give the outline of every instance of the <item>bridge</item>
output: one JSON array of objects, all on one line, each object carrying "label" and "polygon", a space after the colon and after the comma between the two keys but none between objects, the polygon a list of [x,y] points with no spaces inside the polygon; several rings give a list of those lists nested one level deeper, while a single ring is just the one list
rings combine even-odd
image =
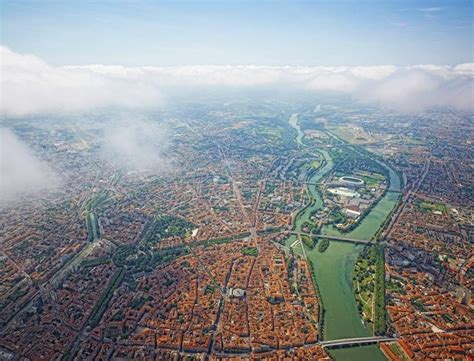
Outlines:
[{"label": "bridge", "polygon": [[371,240],[366,240],[350,238],[348,237],[334,236],[319,234],[315,235],[307,233],[301,232],[293,232],[295,231],[289,233],[298,236],[304,236],[315,237],[323,239],[333,240],[361,244],[367,244],[371,243]]},{"label": "bridge", "polygon": [[369,337],[352,338],[335,340],[321,341],[318,343],[323,347],[329,347],[327,348],[336,347],[346,347],[362,345],[384,342],[396,341],[398,338],[379,336],[373,336]]}]

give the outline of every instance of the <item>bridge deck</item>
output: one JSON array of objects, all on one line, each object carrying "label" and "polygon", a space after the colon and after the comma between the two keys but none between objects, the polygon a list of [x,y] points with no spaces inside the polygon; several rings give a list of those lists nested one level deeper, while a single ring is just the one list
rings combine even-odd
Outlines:
[{"label": "bridge deck", "polygon": [[376,336],[374,337],[364,337],[358,338],[342,339],[336,340],[320,341],[319,344],[324,347],[332,347],[345,346],[365,344],[384,342],[396,341],[398,339],[387,337]]},{"label": "bridge deck", "polygon": [[314,236],[318,238],[341,241],[355,243],[367,244],[373,242],[370,240],[355,239],[353,238],[336,236],[324,235],[322,234],[314,235],[302,232],[290,232],[290,234],[291,234],[299,236],[305,235],[310,237]]}]

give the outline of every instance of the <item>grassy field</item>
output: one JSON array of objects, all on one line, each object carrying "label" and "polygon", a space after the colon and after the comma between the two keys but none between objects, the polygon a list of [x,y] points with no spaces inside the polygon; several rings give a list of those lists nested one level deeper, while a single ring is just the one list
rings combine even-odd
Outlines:
[{"label": "grassy field", "polygon": [[347,142],[351,144],[361,144],[366,143],[371,141],[371,136],[365,132],[362,128],[355,128],[343,126],[341,127],[337,127],[331,128],[331,131],[338,137]]},{"label": "grassy field", "polygon": [[375,264],[369,264],[368,259],[364,258],[358,258],[355,268],[355,275],[354,284],[356,299],[359,305],[362,316],[366,322],[373,322],[373,301],[375,277]]},{"label": "grassy field", "polygon": [[368,187],[373,187],[378,185],[385,179],[382,175],[378,174],[367,174],[361,175],[363,174],[359,175],[356,175],[359,177],[364,180],[364,181]]},{"label": "grassy field", "polygon": [[321,162],[319,160],[315,160],[313,161],[309,164],[309,168],[317,169],[321,166]]},{"label": "grassy field", "polygon": [[438,212],[445,213],[447,212],[447,208],[445,204],[423,201],[417,201],[417,203],[416,203],[421,210],[426,213],[427,212]]},{"label": "grassy field", "polygon": [[355,295],[360,313],[367,325],[372,325],[374,334],[379,335],[384,334],[386,323],[385,300],[384,260],[384,249],[380,246],[367,246],[360,254],[356,262],[354,277],[354,285]]},{"label": "grassy field", "polygon": [[255,247],[244,247],[241,249],[242,255],[246,256],[244,255],[254,256],[254,257],[258,256],[258,249]]}]

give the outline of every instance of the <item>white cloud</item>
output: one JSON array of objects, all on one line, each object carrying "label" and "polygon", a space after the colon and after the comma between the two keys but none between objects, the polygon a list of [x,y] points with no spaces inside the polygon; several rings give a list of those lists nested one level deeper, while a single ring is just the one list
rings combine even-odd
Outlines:
[{"label": "white cloud", "polygon": [[1,91],[1,114],[9,116],[20,116],[44,112],[73,111],[106,106],[118,106],[139,107],[156,105],[160,98],[158,88],[144,79],[136,79],[132,82],[128,79],[122,78],[116,75],[108,76],[86,69],[69,69],[65,67],[53,67],[33,56],[17,54],[4,47],[0,47],[1,71],[0,87]]},{"label": "white cloud", "polygon": [[385,66],[333,67],[281,66],[218,66],[132,67],[99,65],[53,67],[33,56],[17,54],[6,48],[0,46],[1,68],[1,86],[2,94],[0,113],[9,116],[19,116],[47,112],[88,110],[100,107],[154,107],[162,104],[164,97],[172,98],[174,94],[199,92],[203,89],[218,89],[223,92],[227,89],[252,88],[268,91],[295,90],[322,93],[326,92],[346,94],[365,102],[372,102],[404,111],[419,110],[439,106],[473,110],[473,91],[474,64],[463,64],[455,66],[420,65],[407,67]]},{"label": "white cloud", "polygon": [[105,159],[113,165],[128,171],[151,171],[154,173],[159,173],[169,169],[170,166],[165,154],[168,144],[168,136],[167,129],[155,122],[151,122],[145,119],[122,117],[124,118],[109,124],[104,128],[105,132],[102,147],[102,153]]},{"label": "white cloud", "polygon": [[418,12],[419,11],[426,13],[440,12],[441,11],[445,9],[442,7],[426,7],[424,8],[418,8]]},{"label": "white cloud", "polygon": [[[389,76],[371,84],[365,84],[359,91],[357,98],[367,102],[372,102],[397,110],[407,112],[415,112],[434,107],[443,107],[455,108],[461,110],[473,110],[474,92],[473,73],[458,71],[452,68],[433,66],[417,66],[409,68],[400,69]],[[462,65],[460,69],[466,69]]]},{"label": "white cloud", "polygon": [[47,165],[35,157],[28,147],[24,143],[20,141],[16,135],[6,128],[0,128],[0,202],[12,201],[19,197],[27,195],[37,194],[44,191],[54,189],[58,184],[58,179]]}]

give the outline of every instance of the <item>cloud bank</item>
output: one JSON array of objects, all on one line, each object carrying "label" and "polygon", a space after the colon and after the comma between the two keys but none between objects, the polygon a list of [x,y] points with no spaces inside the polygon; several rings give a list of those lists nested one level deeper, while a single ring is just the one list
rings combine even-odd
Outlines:
[{"label": "cloud bank", "polygon": [[37,194],[41,192],[53,189],[58,185],[58,179],[47,165],[35,157],[28,147],[18,139],[16,135],[6,128],[0,128],[0,203],[11,201],[22,196]]},{"label": "cloud bank", "polygon": [[88,110],[104,107],[148,108],[160,106],[165,98],[171,98],[177,94],[209,89],[230,90],[255,88],[266,92],[286,90],[313,93],[330,93],[348,95],[362,102],[372,103],[402,111],[417,111],[437,107],[446,107],[462,110],[474,110],[474,63],[451,66],[424,65],[401,67],[391,66],[329,67],[285,66],[281,67],[265,66],[224,66],[126,67],[118,65],[98,65],[53,67],[35,56],[18,54],[4,47],[0,47],[1,69],[1,85],[0,114],[15,117],[47,112]]},{"label": "cloud bank", "polygon": [[129,78],[114,74],[106,75],[87,69],[60,67],[52,67],[37,57],[15,53],[4,47],[0,47],[0,87],[1,91],[0,106],[0,114],[8,116],[22,116],[41,113],[79,111],[103,107],[147,107],[156,105],[160,98],[158,88],[145,78]]},{"label": "cloud bank", "polygon": [[155,173],[161,173],[170,167],[169,163],[165,154],[168,144],[168,136],[166,128],[148,120],[133,118],[123,118],[123,119],[108,125],[105,129],[104,140],[101,148],[105,160],[115,166],[123,169],[127,171],[151,171]]}]

